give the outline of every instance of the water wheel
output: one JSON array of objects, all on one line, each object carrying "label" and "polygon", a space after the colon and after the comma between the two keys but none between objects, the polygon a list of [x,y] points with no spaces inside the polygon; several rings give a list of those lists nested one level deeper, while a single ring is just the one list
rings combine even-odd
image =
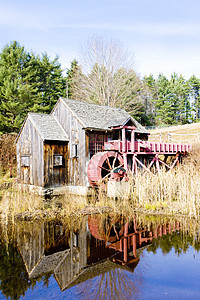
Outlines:
[{"label": "water wheel", "polygon": [[110,179],[108,178],[110,177],[112,172],[118,167],[122,167],[124,163],[123,157],[117,152],[113,151],[107,151],[105,152],[100,152],[93,155],[89,163],[87,172],[89,181],[92,187],[93,186],[94,187],[101,183],[106,179]]},{"label": "water wheel", "polygon": [[105,217],[101,215],[93,215],[89,216],[88,217],[88,225],[91,235],[97,239],[106,241],[110,242],[114,242],[120,239],[124,232],[124,226],[126,222],[126,221],[122,219],[124,218],[111,216],[109,215]]}]

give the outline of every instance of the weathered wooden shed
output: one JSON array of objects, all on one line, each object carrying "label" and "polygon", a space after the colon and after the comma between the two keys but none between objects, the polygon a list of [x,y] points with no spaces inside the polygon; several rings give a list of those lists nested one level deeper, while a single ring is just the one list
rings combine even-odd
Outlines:
[{"label": "weathered wooden shed", "polygon": [[49,115],[36,113],[29,113],[26,118],[17,138],[17,164],[18,182],[28,184],[44,187],[64,185],[68,183],[68,138],[66,133],[53,115]]},{"label": "weathered wooden shed", "polygon": [[88,165],[90,160],[93,155],[104,150],[104,145],[107,141],[121,139],[121,130],[118,129],[123,126],[134,126],[136,135],[143,136],[147,140],[148,134],[142,126],[123,109],[97,105],[75,100],[60,98],[52,111],[50,115],[31,113],[28,114],[20,131],[17,140],[18,182],[44,187],[67,186],[71,188],[78,187],[83,190],[90,185],[87,174]]}]

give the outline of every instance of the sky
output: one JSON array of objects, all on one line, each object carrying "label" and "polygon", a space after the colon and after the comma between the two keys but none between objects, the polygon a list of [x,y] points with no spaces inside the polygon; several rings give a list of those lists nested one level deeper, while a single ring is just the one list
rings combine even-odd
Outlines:
[{"label": "sky", "polygon": [[32,1],[18,0],[0,0],[0,52],[5,45],[15,40],[25,47],[26,51],[32,51],[37,54],[46,52],[52,60],[57,54],[63,69],[69,68],[71,61],[75,58],[79,60],[80,47],[83,45],[94,35],[103,37],[107,40],[114,39],[122,43],[125,48],[134,55],[134,70],[142,77],[146,75],[153,74],[155,79],[160,72],[168,77],[175,72],[180,75],[181,73],[186,79],[194,74],[200,78],[200,0],[194,0],[93,0],[36,0]]}]

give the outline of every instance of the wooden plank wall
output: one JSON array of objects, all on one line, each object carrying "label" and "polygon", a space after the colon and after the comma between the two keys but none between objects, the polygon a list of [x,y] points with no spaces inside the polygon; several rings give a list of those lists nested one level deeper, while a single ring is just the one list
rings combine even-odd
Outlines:
[{"label": "wooden plank wall", "polygon": [[[17,156],[18,182],[22,183],[31,184],[38,186],[43,186],[44,182],[44,175],[43,168],[44,170],[43,151],[43,142],[41,138],[32,123],[28,117],[25,123],[22,131],[20,134],[17,144]],[[30,158],[30,167],[21,167],[21,156],[28,155]]]},{"label": "wooden plank wall", "polygon": [[[66,132],[69,138],[69,179],[68,181],[69,185],[82,186],[88,186],[87,171],[87,166],[89,162],[89,152],[88,147],[89,145],[88,138],[83,127],[76,117],[69,111],[64,103],[60,100],[55,109],[53,114],[57,119],[60,123]],[[78,153],[77,157],[73,157],[73,144],[77,144],[78,149]]]},{"label": "wooden plank wall", "polygon": [[[44,187],[55,186],[59,186],[66,185],[68,182],[68,172],[69,174],[68,167],[68,145],[66,144],[46,144],[45,142],[44,147]],[[64,161],[64,162],[63,166],[53,166],[53,155],[56,154],[63,155]]]},{"label": "wooden plank wall", "polygon": [[70,232],[70,249],[69,253],[67,253],[63,260],[58,264],[54,271],[55,276],[58,283],[61,289],[62,290],[66,289],[71,282],[87,265],[87,240],[88,232],[86,218],[82,225],[82,228],[77,232],[75,233],[72,229]]},{"label": "wooden plank wall", "polygon": [[27,222],[26,224],[24,223],[19,223],[16,227],[16,235],[18,247],[22,256],[27,272],[30,274],[35,267],[42,258],[44,255],[44,224],[40,222],[35,221],[34,223]]}]

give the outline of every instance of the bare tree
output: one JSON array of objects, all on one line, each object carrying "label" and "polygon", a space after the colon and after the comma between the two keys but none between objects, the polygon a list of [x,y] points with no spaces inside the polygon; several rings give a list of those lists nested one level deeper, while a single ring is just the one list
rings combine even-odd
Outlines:
[{"label": "bare tree", "polygon": [[113,40],[105,41],[103,38],[95,37],[89,40],[85,45],[81,47],[80,56],[80,61],[82,66],[81,70],[77,71],[74,77],[73,88],[73,98],[103,105],[108,105],[114,107],[120,107],[125,109],[132,114],[135,115],[142,106],[142,99],[141,95],[143,86],[138,76],[132,68],[133,64],[133,58],[122,46],[119,42]]}]

